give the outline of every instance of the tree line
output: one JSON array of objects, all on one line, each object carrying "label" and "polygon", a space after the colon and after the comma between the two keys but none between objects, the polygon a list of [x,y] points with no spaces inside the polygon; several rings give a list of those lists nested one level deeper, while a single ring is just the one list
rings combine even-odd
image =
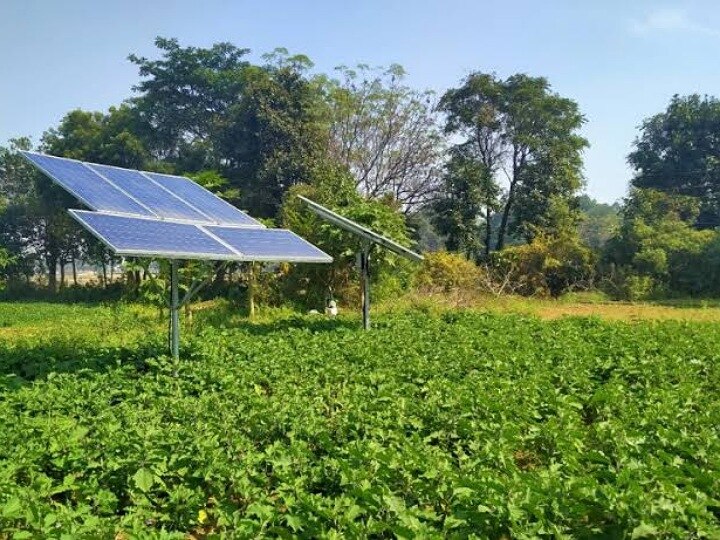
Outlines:
[{"label": "tree line", "polygon": [[[205,48],[183,46],[175,39],[157,38],[158,58],[129,55],[139,72],[139,81],[126,101],[104,112],[73,110],[43,134],[37,146],[24,136],[0,149],[0,273],[8,284],[33,283],[40,274],[51,291],[66,285],[65,268],[75,271],[79,261],[102,268],[101,283],[109,283],[117,263],[109,252],[73,223],[64,210],[79,204],[23,161],[17,151],[32,148],[54,155],[127,167],[188,175],[244,210],[275,225],[289,226],[335,256],[337,262],[327,268],[283,269],[283,286],[298,291],[341,290],[352,282],[354,240],[312,219],[291,195],[302,192],[364,223],[424,249],[446,249],[485,269],[492,281],[511,282],[518,293],[556,295],[573,288],[601,286],[618,297],[640,297],[659,293],[715,294],[720,286],[720,275],[698,271],[697,260],[709,264],[720,254],[717,234],[720,106],[714,97],[675,96],[667,109],[644,122],[628,159],[635,172],[628,196],[620,205],[602,205],[583,194],[583,152],[590,144],[580,133],[585,120],[577,102],[556,93],[546,78],[517,73],[504,79],[492,73],[474,72],[441,95],[407,86],[403,67],[340,66],[331,74],[316,74],[309,58],[278,49],[253,63],[249,50],[224,42]],[[147,273],[147,263],[126,270],[126,281],[137,286]],[[401,262],[378,252],[379,265],[392,265],[396,277],[405,275]]]}]

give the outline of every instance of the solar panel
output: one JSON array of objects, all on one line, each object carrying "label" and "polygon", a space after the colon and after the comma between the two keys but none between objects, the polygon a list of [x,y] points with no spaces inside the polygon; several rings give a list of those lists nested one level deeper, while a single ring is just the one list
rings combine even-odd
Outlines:
[{"label": "solar panel", "polygon": [[372,242],[381,245],[399,255],[418,262],[424,259],[422,255],[418,254],[394,241],[379,234],[349,219],[344,217],[313,201],[302,196],[298,195],[298,197],[309,205],[311,210],[319,216],[343,229]]},{"label": "solar panel", "polygon": [[195,208],[218,223],[258,227],[264,227],[262,224],[189,179],[183,177],[147,172],[146,175],[164,188],[190,204]]},{"label": "solar panel", "polygon": [[154,216],[152,212],[137,202],[97,174],[83,163],[78,161],[28,152],[22,152],[25,157],[52,179],[90,208],[95,210],[139,215],[144,216]]},{"label": "solar panel", "polygon": [[169,258],[222,260],[239,258],[235,252],[207,234],[194,224],[172,222],[160,220],[76,210],[70,210],[71,215],[99,239],[119,255],[128,256],[152,256]]},{"label": "solar panel", "polygon": [[290,231],[265,228],[262,224],[187,178],[83,162],[28,152],[22,152],[28,160],[97,213],[70,209],[71,216],[120,256],[159,257],[174,259],[196,259],[250,261],[332,262],[332,258]]},{"label": "solar panel", "polygon": [[139,171],[88,163],[89,167],[129,194],[149,208],[160,217],[201,221],[211,221],[208,217],[194,209],[183,201],[163,188]]},{"label": "solar panel", "polygon": [[316,247],[288,230],[278,229],[254,229],[233,227],[211,226],[202,227],[240,253],[243,260],[305,262],[332,262],[332,258]]}]

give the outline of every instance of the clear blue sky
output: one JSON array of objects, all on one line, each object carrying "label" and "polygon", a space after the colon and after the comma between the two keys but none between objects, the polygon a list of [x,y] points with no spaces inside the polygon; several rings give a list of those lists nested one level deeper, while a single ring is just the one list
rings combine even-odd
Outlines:
[{"label": "clear blue sky", "polygon": [[547,77],[557,92],[577,100],[588,121],[585,132],[592,145],[585,157],[588,194],[609,202],[624,196],[630,173],[624,161],[642,119],[663,109],[674,93],[720,94],[720,4],[713,1],[664,2],[636,0],[605,0],[425,1],[232,1],[212,0],[194,1],[0,0],[0,146],[14,136],[31,135],[35,140],[72,108],[103,110],[131,96],[131,86],[138,81],[136,69],[126,59],[129,52],[154,57],[154,36],[176,37],[185,45],[206,46],[222,40],[252,49],[256,57],[279,46],[312,57],[318,71],[329,71],[337,65],[364,62],[372,65],[403,64],[413,86],[440,91],[457,84],[470,70],[494,71],[503,77],[519,71]]}]

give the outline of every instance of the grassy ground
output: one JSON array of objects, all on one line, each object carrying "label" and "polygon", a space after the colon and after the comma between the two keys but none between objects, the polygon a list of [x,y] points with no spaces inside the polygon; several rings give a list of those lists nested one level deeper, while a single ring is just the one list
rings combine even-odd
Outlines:
[{"label": "grassy ground", "polygon": [[[464,293],[414,294],[406,295],[395,301],[386,301],[373,305],[373,314],[391,313],[411,309],[419,309],[440,313],[447,310],[463,309],[482,312],[530,315],[549,320],[570,316],[589,317],[621,321],[670,320],[706,322],[720,322],[720,300],[700,300],[686,299],[631,303],[610,301],[601,295],[591,293],[570,295],[556,300],[503,296],[469,296]],[[165,339],[168,311],[143,305],[114,302],[89,304],[71,304],[40,302],[0,302],[0,341],[37,340],[83,341],[90,335],[100,335],[106,345],[124,345],[153,336],[158,339]],[[188,311],[183,312],[183,331],[187,334],[200,330],[204,326],[233,326],[248,322],[244,311],[223,300],[192,304],[190,316]],[[293,315],[291,311],[277,308],[259,308],[256,322],[263,323]],[[358,309],[341,307],[342,319],[352,320],[359,318]]]}]

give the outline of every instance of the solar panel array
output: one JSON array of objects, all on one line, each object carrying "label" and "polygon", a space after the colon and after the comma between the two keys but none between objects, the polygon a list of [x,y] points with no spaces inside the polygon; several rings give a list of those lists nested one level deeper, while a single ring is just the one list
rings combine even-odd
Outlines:
[{"label": "solar panel array", "polygon": [[22,152],[28,160],[93,211],[70,210],[71,215],[84,227],[119,255],[184,259],[263,261],[330,262],[332,258],[311,244],[290,231],[279,229],[268,229],[259,222],[189,179],[183,177],[121,168],[84,162],[29,152]]}]

